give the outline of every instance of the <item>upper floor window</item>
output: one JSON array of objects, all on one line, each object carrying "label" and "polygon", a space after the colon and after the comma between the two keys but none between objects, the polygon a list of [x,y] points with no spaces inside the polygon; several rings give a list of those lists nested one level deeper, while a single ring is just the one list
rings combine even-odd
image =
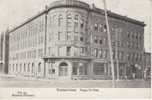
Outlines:
[{"label": "upper floor window", "polygon": [[70,56],[71,52],[71,47],[68,46],[66,50],[67,50],[67,56]]},{"label": "upper floor window", "polygon": [[98,57],[98,49],[96,47],[94,50],[94,56],[97,57]]},{"label": "upper floor window", "polygon": [[97,31],[98,29],[98,24],[96,23],[94,27],[94,30]]},{"label": "upper floor window", "polygon": [[67,25],[68,31],[71,30],[72,22],[72,18],[71,14],[67,14]]},{"label": "upper floor window", "polygon": [[84,40],[83,36],[81,36],[80,39],[81,42],[85,41]]},{"label": "upper floor window", "polygon": [[99,42],[101,45],[103,43],[102,39],[100,39]]},{"label": "upper floor window", "polygon": [[80,25],[81,23],[80,27],[81,25],[81,28],[84,28],[84,19],[81,19]]},{"label": "upper floor window", "polygon": [[107,32],[107,27],[105,23],[104,28],[104,32]]},{"label": "upper floor window", "polygon": [[101,23],[99,26],[99,31],[102,32],[103,32],[103,25]]},{"label": "upper floor window", "polygon": [[78,33],[78,22],[74,22],[74,32],[77,33]]},{"label": "upper floor window", "polygon": [[58,22],[58,26],[61,26],[63,20],[63,16],[61,15],[59,15]]},{"label": "upper floor window", "polygon": [[58,32],[58,40],[62,39],[61,38],[61,32]]},{"label": "upper floor window", "polygon": [[94,43],[96,43],[97,45],[98,41],[97,36],[95,36],[94,39]]},{"label": "upper floor window", "polygon": [[81,47],[80,49],[80,53],[83,54],[85,53],[85,47]]},{"label": "upper floor window", "polygon": [[74,19],[77,20],[78,20],[78,17],[80,16],[76,15],[75,15]]}]

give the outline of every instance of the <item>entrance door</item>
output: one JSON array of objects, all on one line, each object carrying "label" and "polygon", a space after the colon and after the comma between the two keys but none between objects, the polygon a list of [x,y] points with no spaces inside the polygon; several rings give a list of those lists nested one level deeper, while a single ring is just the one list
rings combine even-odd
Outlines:
[{"label": "entrance door", "polygon": [[68,76],[68,64],[64,62],[62,62],[59,66],[59,76]]}]

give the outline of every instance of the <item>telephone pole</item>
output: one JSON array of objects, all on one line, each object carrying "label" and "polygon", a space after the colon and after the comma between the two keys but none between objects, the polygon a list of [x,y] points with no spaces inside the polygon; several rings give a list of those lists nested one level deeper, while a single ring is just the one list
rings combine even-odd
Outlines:
[{"label": "telephone pole", "polygon": [[112,52],[111,39],[110,31],[109,28],[109,24],[107,14],[107,7],[106,0],[103,0],[104,6],[105,18],[107,30],[108,40],[109,49],[110,59],[111,68],[112,76],[112,85],[114,89],[115,87],[115,80],[114,67],[113,59]]},{"label": "telephone pole", "polygon": [[119,29],[117,28],[115,32],[115,36],[116,42],[115,40],[116,43],[115,48],[116,56],[116,60],[117,72],[117,80],[119,80],[119,66],[118,53],[118,39]]}]

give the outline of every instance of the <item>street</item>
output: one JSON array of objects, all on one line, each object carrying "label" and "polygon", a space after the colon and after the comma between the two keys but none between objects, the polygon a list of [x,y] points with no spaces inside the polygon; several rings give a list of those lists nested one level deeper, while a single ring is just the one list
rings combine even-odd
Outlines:
[{"label": "street", "polygon": [[[26,77],[22,77],[8,76],[2,75],[4,76],[0,76],[0,87],[14,87],[21,88],[19,87],[28,88],[54,88],[58,87],[63,88],[82,88],[80,87],[87,88],[111,88],[112,86],[112,81],[110,80],[56,80],[40,79],[34,79],[33,77],[33,79]],[[116,87],[119,88],[149,88],[151,87],[151,83],[150,80],[144,81],[146,80],[120,80],[116,81]]]}]

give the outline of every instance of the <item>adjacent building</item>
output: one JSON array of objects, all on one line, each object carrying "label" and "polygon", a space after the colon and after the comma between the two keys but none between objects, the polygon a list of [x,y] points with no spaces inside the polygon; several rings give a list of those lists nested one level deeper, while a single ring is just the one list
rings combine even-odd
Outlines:
[{"label": "adjacent building", "polygon": [[[51,3],[45,10],[33,17],[29,19],[14,29],[9,31],[9,74],[13,74],[25,76],[30,77],[35,77],[53,79],[74,79],[72,80],[81,79],[111,79],[111,71],[109,53],[107,34],[107,31],[105,23],[104,10],[89,5],[83,2],[75,0],[61,0]],[[120,79],[127,78],[132,78],[132,73],[135,69],[136,78],[142,78],[143,72],[143,66],[144,44],[144,28],[145,24],[142,22],[108,11],[108,19],[109,21],[112,44],[115,72],[115,76]]]},{"label": "adjacent building", "polygon": [[144,52],[144,71],[146,75],[147,73],[147,78],[150,78],[151,80],[151,53],[149,52]]},{"label": "adjacent building", "polygon": [[3,63],[3,34],[0,34],[0,73],[3,73],[4,72]]},{"label": "adjacent building", "polygon": [[9,62],[8,55],[8,50],[9,44],[8,46],[9,42],[9,37],[8,32],[2,32],[4,33],[0,34],[0,74],[2,74],[6,73],[7,75],[8,71],[8,60]]}]

